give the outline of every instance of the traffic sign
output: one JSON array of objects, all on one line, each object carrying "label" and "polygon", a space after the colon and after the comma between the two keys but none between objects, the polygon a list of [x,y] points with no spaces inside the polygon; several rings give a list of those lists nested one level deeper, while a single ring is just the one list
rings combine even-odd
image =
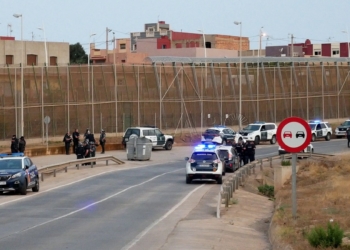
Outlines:
[{"label": "traffic sign", "polygon": [[280,123],[277,129],[276,138],[280,146],[286,151],[292,153],[298,153],[305,149],[309,145],[311,141],[311,130],[309,125],[304,119],[297,117],[289,117]]}]

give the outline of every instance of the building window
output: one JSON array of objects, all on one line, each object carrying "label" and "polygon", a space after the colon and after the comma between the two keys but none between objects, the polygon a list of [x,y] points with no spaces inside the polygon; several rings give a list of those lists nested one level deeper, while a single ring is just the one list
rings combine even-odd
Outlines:
[{"label": "building window", "polygon": [[13,64],[13,55],[6,55],[6,64],[11,65],[9,64]]},{"label": "building window", "polygon": [[126,49],[126,44],[120,44],[120,49],[122,50]]},{"label": "building window", "polygon": [[333,50],[332,53],[334,55],[339,55],[339,50]]},{"label": "building window", "polygon": [[125,63],[127,61],[125,60],[121,60],[122,63]]},{"label": "building window", "polygon": [[27,65],[37,65],[37,55],[32,54],[28,54],[27,57]]},{"label": "building window", "polygon": [[162,46],[162,49],[166,49],[166,45],[164,43]]},{"label": "building window", "polygon": [[137,44],[133,44],[133,50],[136,51],[137,49]]},{"label": "building window", "polygon": [[51,56],[50,59],[50,66],[56,66],[57,64],[57,57]]},{"label": "building window", "polygon": [[314,55],[317,56],[317,55],[321,55],[321,51],[314,51]]}]

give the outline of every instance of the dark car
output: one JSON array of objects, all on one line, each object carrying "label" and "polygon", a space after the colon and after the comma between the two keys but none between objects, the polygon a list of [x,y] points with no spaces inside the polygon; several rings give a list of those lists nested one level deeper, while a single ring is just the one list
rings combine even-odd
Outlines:
[{"label": "dark car", "polygon": [[220,158],[220,159],[223,163],[223,167],[224,171],[233,172],[238,169],[239,165],[238,164],[238,160],[236,155],[234,154],[231,146],[221,146],[217,147],[217,152]]},{"label": "dark car", "polygon": [[33,192],[39,192],[39,175],[37,167],[33,164],[32,160],[28,157],[23,155],[23,153],[17,153],[15,154],[0,154],[0,192],[13,191],[18,192],[23,195],[27,195],[27,189],[31,188]]},{"label": "dark car", "polygon": [[297,131],[296,136],[296,138],[300,137],[305,138],[305,133],[302,131]]}]

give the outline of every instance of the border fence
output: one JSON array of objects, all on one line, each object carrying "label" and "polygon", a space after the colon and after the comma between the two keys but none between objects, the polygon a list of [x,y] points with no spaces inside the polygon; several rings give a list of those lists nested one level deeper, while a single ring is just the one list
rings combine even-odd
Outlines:
[{"label": "border fence", "polygon": [[[201,58],[149,57],[144,65],[105,64],[54,66],[43,67],[29,66],[23,68],[23,113],[24,135],[28,138],[37,138],[44,137],[44,116],[50,116],[49,136],[60,136],[78,127],[82,132],[86,127],[96,133],[102,128],[109,133],[120,133],[130,126],[153,125],[172,134],[184,130],[193,132],[215,124],[224,124],[230,126],[237,126],[241,118],[244,125],[255,120],[277,122],[289,116],[297,116],[307,119],[330,119],[348,116],[350,89],[349,58],[274,58],[242,57],[239,65],[239,58]],[[20,67],[8,66],[0,69],[0,140],[9,138],[20,130],[22,81]],[[242,104],[242,116],[239,116],[239,100]],[[239,93],[239,87],[242,86],[241,97]]]}]

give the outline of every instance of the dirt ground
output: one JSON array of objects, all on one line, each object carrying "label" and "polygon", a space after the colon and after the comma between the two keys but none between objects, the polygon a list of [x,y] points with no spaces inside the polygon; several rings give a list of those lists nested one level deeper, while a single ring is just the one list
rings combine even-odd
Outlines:
[{"label": "dirt ground", "polygon": [[[330,220],[339,224],[340,228],[344,230],[343,246],[339,249],[350,249],[350,192],[350,156],[346,155],[340,155],[324,159],[318,159],[298,160],[299,168],[297,175],[297,219],[292,219],[291,182],[291,178],[286,182],[282,189],[275,193],[275,212],[272,219],[270,231],[273,235],[274,240],[281,246],[285,247],[289,246],[291,249],[300,250],[314,249],[308,242],[306,236],[310,230],[316,226],[320,226],[325,227]],[[273,168],[264,166],[263,172],[253,177],[249,177],[243,188],[251,192],[258,193],[258,187],[264,183],[269,185],[273,185]]]}]

